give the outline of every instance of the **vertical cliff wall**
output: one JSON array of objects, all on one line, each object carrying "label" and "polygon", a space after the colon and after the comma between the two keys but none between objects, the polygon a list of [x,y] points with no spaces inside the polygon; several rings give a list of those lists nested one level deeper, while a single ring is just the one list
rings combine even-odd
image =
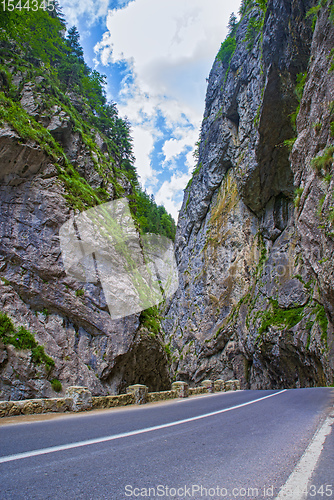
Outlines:
[{"label": "vertical cliff wall", "polygon": [[332,177],[334,73],[331,69],[334,33],[331,2],[321,2],[317,8],[312,0],[268,0],[268,2],[242,2],[242,18],[217,56],[210,74],[200,141],[198,164],[186,189],[176,234],[176,251],[180,277],[180,289],[167,306],[164,326],[172,354],[172,373],[175,378],[196,383],[205,378],[236,377],[241,379],[243,387],[256,388],[303,387],[333,383],[334,353],[333,339],[334,275],[333,181]]},{"label": "vertical cliff wall", "polygon": [[[72,54],[63,37],[63,25],[44,11],[3,13],[0,20],[0,399],[18,399],[55,396],[55,392],[72,385],[88,386],[95,396],[123,392],[130,383],[144,383],[152,390],[168,389],[170,385],[166,352],[162,339],[158,318],[148,312],[111,320],[101,283],[85,283],[66,274],[61,254],[59,231],[64,223],[89,207],[127,195],[135,209],[138,183],[132,164],[126,125],[118,116],[114,105],[107,105],[98,77],[85,66],[78,45],[74,45],[80,56]],[[88,88],[88,97],[79,92]],[[10,27],[8,18],[16,16]],[[2,29],[5,16],[7,30]],[[30,21],[34,30],[29,32]],[[80,75],[84,82],[80,87]]]},{"label": "vertical cliff wall", "polygon": [[[155,390],[169,387],[166,353],[158,333],[154,334],[142,325],[139,313],[117,320],[111,320],[101,283],[83,283],[65,274],[59,242],[59,228],[76,212],[66,199],[67,193],[53,161],[44,154],[35,142],[21,144],[19,135],[8,126],[0,131],[0,208],[1,218],[0,241],[0,311],[10,317],[17,329],[23,327],[34,335],[37,342],[55,363],[53,367],[46,365],[24,345],[22,350],[19,342],[5,345],[0,341],[0,398],[17,400],[32,397],[54,396],[51,381],[55,378],[61,382],[64,390],[68,385],[87,385],[95,395],[121,392],[131,383],[144,382]],[[67,153],[76,157],[91,186],[104,182],[95,169],[87,149],[77,134],[66,132]],[[67,122],[63,121],[57,128],[58,132],[66,131]],[[130,185],[123,179],[125,189],[130,190]],[[110,197],[113,197],[113,186],[109,185]],[[52,115],[50,123],[58,116]]]}]

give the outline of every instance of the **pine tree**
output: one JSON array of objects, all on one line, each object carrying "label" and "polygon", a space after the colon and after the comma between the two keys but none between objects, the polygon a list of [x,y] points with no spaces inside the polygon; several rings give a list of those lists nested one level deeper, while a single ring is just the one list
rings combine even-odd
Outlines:
[{"label": "pine tree", "polygon": [[232,12],[230,16],[227,28],[228,28],[228,36],[234,36],[238,25],[237,18],[234,12]]},{"label": "pine tree", "polygon": [[76,27],[77,26],[72,26],[68,31],[67,37],[66,38],[66,42],[71,52],[71,55],[75,56],[83,62],[84,62],[83,55],[83,50],[79,42],[80,36],[80,35]]},{"label": "pine tree", "polygon": [[64,27],[65,29],[66,27],[66,23],[62,10],[61,6],[59,4],[58,0],[55,0],[53,1],[54,5],[54,10],[50,12],[52,18],[53,17],[58,18],[58,19],[62,24]]}]

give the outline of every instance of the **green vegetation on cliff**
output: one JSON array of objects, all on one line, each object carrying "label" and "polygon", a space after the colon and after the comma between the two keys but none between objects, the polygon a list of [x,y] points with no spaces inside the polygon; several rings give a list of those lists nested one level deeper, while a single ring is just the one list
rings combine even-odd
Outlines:
[{"label": "green vegetation on cliff", "polygon": [[239,11],[240,15],[243,16],[252,9],[258,7],[256,8],[260,8],[263,12],[266,12],[267,6],[267,0],[242,0],[241,5]]},{"label": "green vegetation on cliff", "polygon": [[161,331],[161,316],[160,314],[157,306],[153,306],[150,308],[142,311],[140,315],[140,323],[142,326],[147,328],[154,336],[158,335]]},{"label": "green vegetation on cliff", "polygon": [[137,189],[132,197],[132,212],[136,220],[138,221],[140,228],[143,233],[154,233],[163,235],[173,240],[175,237],[176,226],[173,218],[168,214],[163,206],[157,206],[152,195],[150,196],[141,190]]},{"label": "green vegetation on cliff", "polygon": [[55,364],[54,360],[45,353],[44,347],[37,343],[32,333],[21,326],[17,330],[15,327],[10,317],[6,314],[0,311],[0,340],[6,345],[10,344],[19,349],[27,349],[31,350],[31,360],[35,365],[44,364],[49,371]]},{"label": "green vegetation on cliff", "polygon": [[62,385],[60,381],[56,378],[51,381],[51,385],[54,391],[56,392],[60,392],[62,389]]},{"label": "green vegetation on cliff", "polygon": [[311,17],[312,21],[312,27],[314,31],[315,27],[318,15],[321,9],[327,5],[329,8],[329,12],[331,21],[334,22],[334,4],[333,0],[318,0],[318,3],[310,9],[309,10],[306,15],[306,18]]},{"label": "green vegetation on cliff", "polygon": [[236,47],[236,40],[235,36],[228,36],[225,40],[221,45],[220,49],[217,55],[217,59],[222,62],[223,65],[227,65],[228,66],[231,59],[235,51]]},{"label": "green vegetation on cliff", "polygon": [[219,51],[216,57],[218,61],[220,61],[223,65],[227,67],[226,73],[228,72],[231,60],[236,48],[236,32],[238,25],[237,19],[234,13],[232,13],[229,20],[228,27],[228,34],[226,38],[222,43]]},{"label": "green vegetation on cliff", "polygon": [[[111,183],[115,198],[125,196],[124,183],[130,184],[133,195],[129,195],[131,210],[141,232],[151,232],[164,235],[173,239],[175,235],[175,222],[162,206],[157,206],[153,197],[148,196],[140,187],[135,167],[130,127],[128,121],[119,117],[115,103],[108,103],[104,86],[106,77],[91,69],[85,63],[77,29],[73,27],[67,31],[56,1],[55,9],[50,12],[39,8],[36,12],[16,9],[9,11],[0,10],[0,125],[7,123],[15,130],[23,141],[34,140],[43,151],[53,159],[66,190],[66,198],[73,207],[80,210],[108,201],[110,197],[106,188]],[[43,118],[52,116],[55,109],[60,110],[70,123],[73,131],[78,133],[90,156],[95,168],[103,180],[100,188],[94,190],[76,168],[64,152],[61,142],[44,127]],[[33,116],[24,109],[21,104],[22,91],[25,85],[31,85],[38,102],[38,112]],[[97,134],[101,137],[108,150],[102,152],[97,143]]]},{"label": "green vegetation on cliff", "polygon": [[270,298],[271,309],[265,311],[263,315],[261,324],[258,330],[258,334],[259,336],[264,332],[271,326],[276,326],[289,329],[295,326],[302,320],[305,308],[304,306],[300,306],[292,308],[286,309],[279,307],[277,299]]},{"label": "green vegetation on cliff", "polygon": [[[249,13],[252,9],[256,9],[255,14],[251,16],[248,22],[246,34],[243,41],[247,43],[247,49],[250,50],[253,48],[257,34],[262,30],[264,24],[264,20],[267,7],[267,0],[243,0],[240,7],[239,12],[241,19]],[[236,37],[236,33],[239,23],[234,13],[232,13],[229,20],[228,27],[228,35],[222,43],[216,58],[219,61],[227,68],[226,75],[228,72],[230,67],[230,63],[237,46]]]},{"label": "green vegetation on cliff", "polygon": [[267,8],[267,0],[243,0],[240,10],[240,14],[243,16],[247,14],[251,9],[256,8],[258,12],[257,16],[252,15],[249,20],[246,33],[245,40],[247,43],[247,48],[249,51],[253,48],[255,41],[256,37],[263,29],[265,16]]}]

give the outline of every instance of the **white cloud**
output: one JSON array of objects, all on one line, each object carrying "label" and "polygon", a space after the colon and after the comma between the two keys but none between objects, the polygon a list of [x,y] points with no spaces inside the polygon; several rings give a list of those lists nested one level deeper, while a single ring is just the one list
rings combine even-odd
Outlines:
[{"label": "white cloud", "polygon": [[140,181],[144,186],[149,178],[151,184],[157,184],[156,174],[151,165],[151,161],[150,156],[153,150],[155,137],[153,131],[147,126],[138,126],[133,129],[132,134],[133,139],[136,146],[135,148],[136,164],[137,171],[140,176]]},{"label": "white cloud", "polygon": [[102,18],[107,16],[108,9],[109,5],[109,0],[60,0],[59,3],[61,7],[67,22],[69,26],[77,25],[80,17],[85,16],[88,21],[87,25],[88,24],[93,24],[97,19]]},{"label": "white cloud", "polygon": [[[107,30],[95,48],[97,61],[107,66],[111,63],[126,62],[132,78],[125,77],[121,92],[111,98],[116,99],[121,116],[127,116],[131,123],[136,167],[142,184],[150,192],[154,192],[157,202],[164,204],[167,210],[176,216],[181,203],[183,189],[194,167],[193,148],[198,138],[204,107],[206,81],[215,56],[227,32],[226,28],[230,14],[238,11],[241,0],[59,0],[69,26],[84,21],[86,30],[91,28],[97,21],[106,21]],[[157,154],[155,148],[159,141],[161,165],[156,164]],[[186,160],[182,166],[180,161],[186,153]],[[159,179],[161,171],[165,174]]]},{"label": "white cloud", "polygon": [[[196,129],[191,130],[178,128],[174,131],[174,135],[177,138],[172,138],[166,141],[165,142],[162,149],[165,157],[164,165],[165,165],[177,158],[180,154],[185,152],[189,146],[189,145],[193,146],[198,138],[198,130]],[[187,153],[187,164],[189,160],[192,165],[194,161],[191,153],[189,157]],[[191,165],[188,166],[191,167]]]},{"label": "white cloud", "polygon": [[191,176],[190,174],[186,174],[179,172],[176,173],[174,173],[169,181],[164,181],[162,185],[158,191],[155,195],[155,199],[158,205],[163,204],[165,207],[168,213],[170,213],[177,222],[178,216],[178,212],[180,209],[182,202],[181,196],[185,187]]},{"label": "white cloud", "polygon": [[96,48],[100,53],[101,60],[105,65],[107,61],[115,62],[125,60],[132,63],[137,82],[142,92],[176,99],[183,107],[185,112],[195,114],[200,121],[203,111],[204,97],[206,85],[205,79],[209,72],[215,55],[226,34],[226,27],[232,7],[240,3],[235,0],[228,3],[220,0],[135,0],[122,9],[109,11],[107,21],[108,31]]},{"label": "white cloud", "polygon": [[[104,65],[121,61],[126,61],[132,70],[134,79],[130,84],[125,85],[118,99],[118,106],[121,114],[128,117],[132,125],[134,140],[134,152],[137,159],[136,166],[144,186],[157,180],[152,168],[149,164],[151,152],[158,137],[155,129],[157,116],[163,116],[166,128],[171,131],[161,150],[165,156],[161,167],[175,169],[178,156],[193,147],[198,138],[200,125],[204,108],[206,81],[215,56],[227,32],[226,28],[231,11],[238,11],[240,0],[143,0],[134,0],[121,9],[109,10],[106,23],[108,30],[95,48],[98,57]],[[169,183],[165,181],[155,195],[157,202],[162,203],[175,214],[178,205],[174,200],[184,186],[194,165],[193,152],[188,152],[182,175],[177,176],[173,174]]]}]

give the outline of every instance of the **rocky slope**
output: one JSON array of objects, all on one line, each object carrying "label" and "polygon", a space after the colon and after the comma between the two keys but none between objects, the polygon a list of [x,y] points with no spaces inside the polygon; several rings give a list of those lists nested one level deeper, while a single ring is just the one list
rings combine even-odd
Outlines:
[{"label": "rocky slope", "polygon": [[[306,387],[333,383],[334,357],[333,331],[334,299],[333,156],[333,123],[334,73],[331,69],[334,32],[332,2],[321,1],[317,7],[312,0],[269,0],[267,2],[243,1],[243,17],[228,39],[233,48],[230,55],[224,44],[214,63],[209,79],[200,142],[198,164],[186,189],[175,240],[180,277],[180,288],[167,307],[164,327],[173,358],[172,376],[195,384],[206,378],[239,378],[244,388]],[[312,7],[311,16],[305,16]]]},{"label": "rocky slope", "polygon": [[[66,275],[61,257],[59,231],[61,225],[87,206],[133,194],[133,186],[120,158],[119,149],[96,127],[89,125],[88,102],[74,90],[61,94],[57,88],[51,68],[46,68],[41,61],[29,58],[12,40],[5,36],[1,40],[0,97],[0,212],[1,216],[0,235],[0,333],[5,335],[6,343],[0,342],[0,399],[18,399],[55,396],[54,388],[59,390],[59,383],[51,384],[55,379],[62,383],[62,392],[70,385],[87,385],[95,396],[122,392],[131,383],[145,383],[152,390],[161,390],[170,387],[167,358],[157,319],[137,314],[117,320],[111,319],[100,283],[82,283]],[[10,327],[11,320],[17,332],[8,342]]]}]

